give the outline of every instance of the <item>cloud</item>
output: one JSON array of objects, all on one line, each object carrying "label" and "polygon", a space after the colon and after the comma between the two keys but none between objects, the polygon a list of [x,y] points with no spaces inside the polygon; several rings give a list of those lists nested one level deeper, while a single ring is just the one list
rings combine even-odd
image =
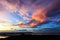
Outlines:
[{"label": "cloud", "polygon": [[[0,0],[0,4],[4,6],[2,7],[6,7],[4,8],[11,11],[16,11],[18,8],[18,1],[16,0],[2,0],[1,2]],[[17,2],[17,3],[16,4],[16,2]]]},{"label": "cloud", "polygon": [[[59,9],[58,8],[60,8],[60,6],[59,3],[60,1],[59,0],[46,0],[44,1],[44,0],[36,0],[34,1],[34,0],[32,1],[32,0],[26,0],[24,1],[24,0],[21,0],[21,3],[22,5],[21,5],[21,8],[22,8],[21,10],[23,11],[19,11],[22,12],[21,14],[23,14],[21,15],[22,17],[24,17],[24,15],[27,15],[25,17],[28,18],[27,16],[29,16],[29,13],[27,12],[31,10],[34,10],[34,11],[32,11],[32,13],[30,17],[31,20],[35,20],[35,21],[28,23],[28,25],[33,27],[41,23],[44,23],[44,22],[49,21],[50,18],[49,17],[51,17],[51,14],[54,17],[55,14],[58,14],[54,12]],[[26,11],[27,9],[28,11]],[[36,23],[35,21],[37,21]],[[38,3],[41,2],[41,3]],[[31,5],[29,6],[29,5]],[[32,6],[32,5],[34,5]],[[47,19],[49,19],[47,20]],[[32,9],[31,9],[32,8]],[[24,10],[25,10],[25,11]],[[26,11],[26,12],[25,11]],[[23,13],[24,12],[24,13]],[[22,15],[23,15],[23,16]]]},{"label": "cloud", "polygon": [[[0,14],[1,14],[1,17],[7,17],[7,15],[9,15],[10,12],[10,14],[14,12],[18,11],[19,13],[18,15],[21,16],[23,18],[23,20],[28,20],[28,21],[32,21],[32,22],[26,23],[26,24],[23,22],[23,25],[27,25],[27,28],[28,26],[34,27],[34,26],[38,25],[38,24],[43,23],[50,20],[50,17],[53,17],[56,16],[57,13],[54,12],[60,8],[60,0],[0,0]],[[18,19],[15,19],[15,20],[18,20]],[[59,15],[60,13],[58,13]],[[33,21],[34,19],[35,21]],[[49,19],[47,20],[47,19]],[[13,18],[14,19],[14,18]]]}]

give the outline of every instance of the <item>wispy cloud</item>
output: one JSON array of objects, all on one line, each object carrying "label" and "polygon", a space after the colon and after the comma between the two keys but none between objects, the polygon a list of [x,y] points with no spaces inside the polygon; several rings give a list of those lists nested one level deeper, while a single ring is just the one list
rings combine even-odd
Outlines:
[{"label": "wispy cloud", "polygon": [[[60,0],[0,0],[0,18],[5,18],[5,19],[14,19],[15,20],[14,22],[16,21],[19,21],[19,19],[21,19],[20,17],[18,18],[17,15],[14,13],[15,12],[17,11],[19,12],[19,14],[17,13],[19,16],[21,16],[22,18],[25,21],[26,20],[29,21],[29,22],[25,24],[24,21],[22,25],[26,25],[28,27],[28,26],[31,26],[32,27],[36,26],[37,25],[41,23],[43,23],[50,20],[51,17],[54,17],[54,15],[56,15],[56,14],[60,14],[60,13],[55,13],[56,10],[58,10],[60,8]],[[12,13],[16,15],[14,17],[11,17]],[[35,20],[34,22],[33,20]],[[32,21],[31,23],[30,21]],[[16,17],[14,18],[14,17]],[[11,14],[11,15],[10,15]],[[9,16],[10,15],[10,16]],[[10,17],[11,17],[11,18]],[[22,21],[22,20],[21,20]],[[19,22],[18,22],[19,23]],[[20,25],[21,25],[21,24]]]}]

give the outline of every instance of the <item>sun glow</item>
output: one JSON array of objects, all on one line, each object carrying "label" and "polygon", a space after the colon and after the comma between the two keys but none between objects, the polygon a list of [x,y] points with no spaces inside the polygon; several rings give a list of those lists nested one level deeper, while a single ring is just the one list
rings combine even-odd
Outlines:
[{"label": "sun glow", "polygon": [[0,30],[15,30],[13,29],[19,26],[15,26],[15,25],[11,23],[6,21],[0,20]]}]

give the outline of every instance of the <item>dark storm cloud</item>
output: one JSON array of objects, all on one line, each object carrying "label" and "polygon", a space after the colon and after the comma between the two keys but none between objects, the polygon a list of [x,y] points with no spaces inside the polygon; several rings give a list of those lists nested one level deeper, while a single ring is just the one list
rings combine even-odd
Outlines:
[{"label": "dark storm cloud", "polygon": [[53,11],[47,13],[46,16],[49,17],[53,17],[59,15],[60,15],[60,8],[56,8],[58,9],[54,9]]}]

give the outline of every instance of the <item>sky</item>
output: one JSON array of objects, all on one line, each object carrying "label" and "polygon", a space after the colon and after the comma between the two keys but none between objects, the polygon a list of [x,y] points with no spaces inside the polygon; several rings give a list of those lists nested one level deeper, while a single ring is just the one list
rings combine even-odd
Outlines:
[{"label": "sky", "polygon": [[60,27],[59,23],[60,25],[60,0],[0,0],[0,21],[3,20],[7,22],[9,22],[15,25],[18,25],[19,27],[26,28],[49,28]]}]

